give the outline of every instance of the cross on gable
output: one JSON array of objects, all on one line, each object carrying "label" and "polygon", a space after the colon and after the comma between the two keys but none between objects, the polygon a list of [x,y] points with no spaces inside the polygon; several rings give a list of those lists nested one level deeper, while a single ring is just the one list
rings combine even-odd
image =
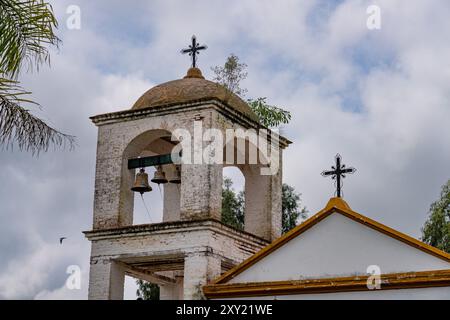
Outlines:
[{"label": "cross on gable", "polygon": [[341,165],[341,157],[338,153],[335,158],[336,163],[335,166],[331,166],[332,170],[322,172],[322,176],[326,177],[327,176],[331,176],[333,180],[336,180],[336,191],[337,197],[341,198],[342,179],[346,177],[346,174],[352,174],[356,172],[356,169],[352,167],[346,168],[345,164]]},{"label": "cross on gable", "polygon": [[201,50],[206,50],[207,48],[207,46],[205,45],[201,45],[200,47],[199,43],[197,43],[195,34],[192,37],[192,42],[188,49],[182,49],[181,52],[183,54],[187,54],[187,52],[192,59],[192,67],[195,68],[196,66],[196,55],[200,53]]}]

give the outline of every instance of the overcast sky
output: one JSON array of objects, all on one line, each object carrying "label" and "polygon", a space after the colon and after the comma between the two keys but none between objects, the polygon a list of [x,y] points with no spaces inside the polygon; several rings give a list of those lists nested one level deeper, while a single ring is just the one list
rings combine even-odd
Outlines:
[{"label": "overcast sky", "polygon": [[[208,44],[208,50],[200,54],[199,65],[207,79],[212,79],[210,66],[222,64],[231,52],[248,65],[248,78],[242,85],[248,89],[247,98],[267,97],[269,102],[292,112],[292,122],[284,128],[284,134],[294,142],[284,153],[284,181],[294,186],[311,214],[321,209],[334,192],[332,182],[319,175],[332,165],[334,155],[339,152],[345,164],[358,168],[357,174],[347,178],[344,185],[344,197],[353,209],[393,228],[419,238],[430,204],[438,198],[441,186],[450,178],[450,2],[446,0],[327,1],[181,1],[95,1],[51,0],[60,23],[58,33],[63,42],[59,50],[52,50],[51,68],[42,68],[40,72],[21,76],[24,86],[33,92],[33,98],[45,107],[37,114],[62,131],[77,136],[77,147],[73,152],[57,150],[36,157],[14,150],[0,151],[0,298],[86,298],[90,247],[82,232],[91,228],[95,162],[96,128],[87,117],[101,113],[129,109],[142,93],[156,84],[183,77],[189,65],[189,59],[178,52],[188,44],[193,33],[201,44]],[[81,291],[65,289],[66,267],[79,264],[83,272]],[[381,9],[381,30],[369,30],[366,26],[367,6],[376,3]],[[68,5],[78,5],[81,10],[81,30],[69,30],[66,25]],[[147,197],[153,219],[158,220],[161,197],[157,190]],[[136,211],[136,222],[149,222],[139,202]],[[67,237],[62,246],[57,239]]]}]

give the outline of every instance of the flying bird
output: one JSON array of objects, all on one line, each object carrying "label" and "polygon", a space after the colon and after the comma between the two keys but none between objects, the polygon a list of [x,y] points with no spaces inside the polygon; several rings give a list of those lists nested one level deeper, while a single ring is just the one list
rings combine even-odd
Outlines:
[{"label": "flying bird", "polygon": [[65,237],[61,237],[59,240],[60,244],[62,244],[63,240],[68,239]]}]

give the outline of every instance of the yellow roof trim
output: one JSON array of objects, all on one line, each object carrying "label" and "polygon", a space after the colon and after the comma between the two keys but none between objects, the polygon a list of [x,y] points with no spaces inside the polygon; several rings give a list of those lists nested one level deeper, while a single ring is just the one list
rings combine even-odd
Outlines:
[{"label": "yellow roof trim", "polygon": [[[310,294],[338,292],[369,291],[367,284],[368,279],[370,275],[361,275],[361,276],[309,279],[282,281],[263,282],[220,284],[207,285],[203,287],[203,292],[208,299],[215,299],[234,297],[275,296],[279,295]],[[450,268],[443,270],[437,270],[417,272],[398,273],[384,274],[380,275],[380,289],[372,291],[384,290],[422,288],[433,287],[445,287],[450,286]]]},{"label": "yellow roof trim", "polygon": [[319,222],[333,213],[337,212],[357,222],[362,224],[413,247],[450,263],[450,254],[449,254],[409,236],[362,215],[352,210],[346,202],[340,198],[331,198],[324,209],[323,209],[270,244],[262,249],[258,252],[224,274],[211,283],[216,284],[223,284],[236,276],[272,252],[309,229]]}]

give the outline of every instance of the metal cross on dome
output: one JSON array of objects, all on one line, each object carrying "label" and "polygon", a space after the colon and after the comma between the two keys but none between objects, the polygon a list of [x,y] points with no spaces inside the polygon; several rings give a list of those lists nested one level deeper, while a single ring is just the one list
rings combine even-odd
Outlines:
[{"label": "metal cross on dome", "polygon": [[201,50],[206,50],[207,48],[207,46],[205,45],[201,45],[200,47],[199,43],[197,43],[195,34],[192,37],[192,42],[188,49],[182,49],[181,52],[183,54],[187,54],[188,52],[190,57],[191,55],[192,59],[192,67],[195,68],[196,66],[197,53],[198,54],[199,54]]},{"label": "metal cross on dome", "polygon": [[341,198],[341,194],[342,182],[341,177],[344,178],[346,177],[346,174],[352,174],[356,172],[356,169],[352,167],[346,168],[345,164],[341,165],[341,157],[338,153],[335,158],[336,163],[335,166],[331,166],[332,170],[328,171],[323,171],[322,174],[323,177],[331,176],[333,180],[336,180],[336,189],[337,197]]}]

